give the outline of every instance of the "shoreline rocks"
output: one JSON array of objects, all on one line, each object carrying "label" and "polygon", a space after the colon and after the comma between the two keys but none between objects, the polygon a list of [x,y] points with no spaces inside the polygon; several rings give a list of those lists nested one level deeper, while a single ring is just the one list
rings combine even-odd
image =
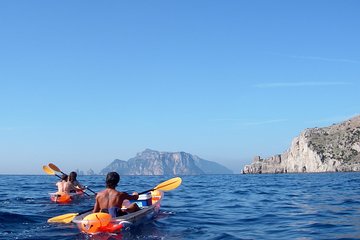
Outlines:
[{"label": "shoreline rocks", "polygon": [[333,124],[332,126],[321,128],[313,128],[304,130],[300,135],[294,138],[289,149],[283,153],[269,158],[263,159],[259,156],[254,157],[253,162],[243,168],[242,173],[247,174],[270,173],[288,173],[337,172],[360,171],[360,115],[338,124]]}]

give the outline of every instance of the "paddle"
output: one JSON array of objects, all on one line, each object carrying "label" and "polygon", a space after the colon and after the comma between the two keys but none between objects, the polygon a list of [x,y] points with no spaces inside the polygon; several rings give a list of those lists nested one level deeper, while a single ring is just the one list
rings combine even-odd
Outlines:
[{"label": "paddle", "polygon": [[139,193],[139,195],[152,191],[157,190],[165,191],[169,191],[174,189],[181,185],[182,181],[183,180],[179,177],[175,177],[175,178],[170,179],[159,184],[155,187],[146,191]]},{"label": "paddle", "polygon": [[77,216],[90,211],[94,209],[93,208],[77,213],[69,213],[58,216],[48,219],[47,223],[69,223]]},{"label": "paddle", "polygon": [[[49,166],[53,171],[60,172],[63,174],[66,174],[60,170],[55,164],[51,163],[48,164]],[[92,190],[88,187],[87,188],[87,189],[96,195],[97,193]]]},{"label": "paddle", "polygon": [[[139,193],[139,195],[142,194],[155,190],[168,191],[172,190],[176,188],[181,185],[182,180],[180,177],[177,177],[170,179],[161,183],[152,189]],[[85,211],[78,213],[69,213],[58,216],[48,219],[48,222],[55,223],[69,223],[77,216],[92,210],[94,208],[92,208]]]},{"label": "paddle", "polygon": [[60,172],[63,174],[66,174],[60,170],[55,164],[51,163],[48,164],[48,165],[53,171]]},{"label": "paddle", "polygon": [[52,169],[45,165],[43,167],[43,171],[49,175],[54,175],[61,179],[61,177],[55,173]]}]

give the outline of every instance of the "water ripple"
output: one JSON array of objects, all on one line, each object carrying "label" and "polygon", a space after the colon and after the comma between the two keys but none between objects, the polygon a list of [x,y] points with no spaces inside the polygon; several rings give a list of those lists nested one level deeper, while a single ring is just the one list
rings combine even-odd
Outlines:
[{"label": "water ripple", "polygon": [[[332,174],[296,174],[262,175],[217,175],[183,176],[183,183],[178,189],[165,193],[161,212],[154,221],[124,233],[116,235],[103,235],[92,237],[79,233],[75,225],[71,224],[50,224],[46,222],[48,218],[70,212],[79,212],[92,207],[95,197],[86,197],[71,204],[63,205],[51,203],[49,199],[48,193],[54,191],[56,179],[49,176],[31,176],[32,181],[28,182],[29,176],[8,176],[0,175],[0,239],[360,239],[360,191],[358,187],[360,182],[360,173],[334,173]],[[122,176],[119,188],[130,192],[147,190],[170,177],[163,176]],[[104,187],[104,176],[79,176],[92,190],[99,191]],[[9,182],[18,182],[19,191],[15,191]]]}]

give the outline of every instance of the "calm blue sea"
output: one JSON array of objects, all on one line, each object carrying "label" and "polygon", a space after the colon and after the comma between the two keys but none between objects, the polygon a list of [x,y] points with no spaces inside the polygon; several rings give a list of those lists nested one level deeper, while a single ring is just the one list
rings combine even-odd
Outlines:
[{"label": "calm blue sea", "polygon": [[[79,232],[74,224],[47,224],[47,218],[67,213],[82,211],[92,207],[95,197],[88,197],[68,205],[60,205],[50,202],[48,193],[55,191],[56,177],[45,175],[38,176],[20,175],[0,175],[0,239],[186,239],[360,239],[360,173],[333,173],[325,174],[240,175],[218,175],[182,176],[184,182],[178,189],[165,193],[161,213],[154,221],[132,229],[120,235],[113,236],[103,235],[91,238]],[[119,188],[125,191],[142,191],[152,188],[161,182],[172,177],[162,176],[122,176]],[[104,176],[81,176],[77,178],[96,192],[103,189]]]}]

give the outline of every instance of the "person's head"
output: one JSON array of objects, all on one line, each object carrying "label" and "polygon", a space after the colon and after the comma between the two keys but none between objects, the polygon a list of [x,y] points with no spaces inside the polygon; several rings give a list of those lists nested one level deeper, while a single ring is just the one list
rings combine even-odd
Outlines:
[{"label": "person's head", "polygon": [[109,172],[106,177],[106,187],[109,188],[115,189],[115,188],[119,182],[120,180],[120,175],[116,172]]},{"label": "person's head", "polygon": [[71,172],[69,175],[69,181],[71,182],[75,181],[77,177],[77,173],[75,172]]},{"label": "person's head", "polygon": [[66,181],[68,180],[68,175],[64,174],[61,176],[61,180]]}]

